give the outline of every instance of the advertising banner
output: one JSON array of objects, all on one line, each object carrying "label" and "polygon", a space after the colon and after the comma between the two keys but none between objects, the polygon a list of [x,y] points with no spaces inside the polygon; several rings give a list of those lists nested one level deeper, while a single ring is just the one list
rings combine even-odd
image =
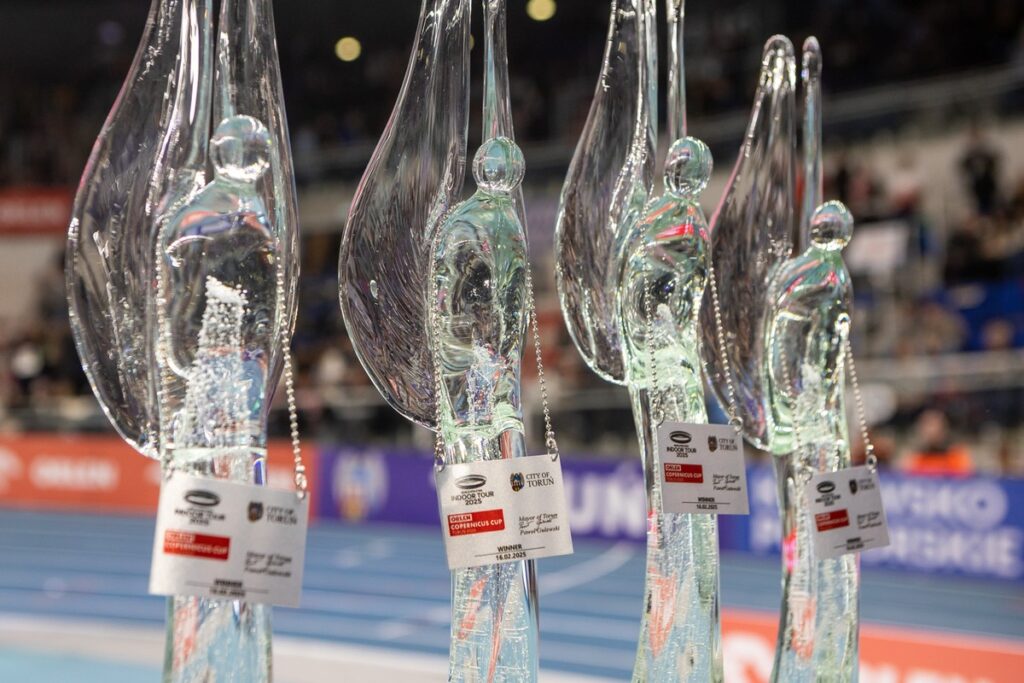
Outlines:
[{"label": "advertising banner", "polygon": [[[1024,481],[982,477],[954,479],[913,477],[886,471],[880,476],[892,543],[889,547],[863,553],[863,564],[909,571],[1024,581]],[[355,522],[370,521],[439,525],[430,459],[425,453],[341,447],[322,450],[318,513],[324,518]],[[575,536],[614,540],[644,541],[647,523],[642,470],[637,460],[604,461],[568,456],[562,462],[571,524]],[[779,531],[774,472],[770,464],[755,464],[748,468],[751,515],[720,517],[720,544],[723,550],[769,554],[779,553]]]},{"label": "advertising banner", "polygon": [[[864,683],[1008,683],[1019,680],[1024,658],[1024,647],[1018,642],[996,638],[946,634],[866,624],[861,626],[859,682]],[[725,681],[732,683],[768,683],[772,669],[777,621],[776,616],[758,612],[725,608],[722,615],[722,638]]]},{"label": "advertising banner", "polygon": [[11,235],[44,234],[63,235],[67,229],[73,198],[73,188],[59,187],[34,187],[26,186],[0,189],[0,236]]},{"label": "advertising banner", "polygon": [[[161,475],[159,463],[139,454],[119,438],[108,436],[30,434],[0,437],[0,506],[39,509],[68,509],[98,512],[152,513],[156,510]],[[293,488],[291,444],[283,442],[271,442],[268,451],[270,485],[281,488]],[[315,482],[316,454],[309,448],[304,459],[311,478]]]},{"label": "advertising banner", "polygon": [[[1024,480],[983,477],[921,477],[883,470],[880,474],[882,494],[889,525],[890,546],[862,553],[863,566],[878,566],[892,569],[980,578],[991,578],[1024,581]],[[750,518],[722,520],[730,526],[728,549],[763,554],[778,554],[780,535],[775,477],[771,465],[756,465],[747,470],[752,505]]]}]

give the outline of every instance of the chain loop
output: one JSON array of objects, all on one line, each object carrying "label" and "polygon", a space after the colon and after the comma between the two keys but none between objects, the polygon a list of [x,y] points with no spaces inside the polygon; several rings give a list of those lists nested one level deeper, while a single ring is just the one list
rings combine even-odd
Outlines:
[{"label": "chain loop", "polygon": [[[538,320],[535,302],[531,269],[527,262],[525,273],[527,324],[531,329],[535,354],[539,387],[541,395],[544,424],[544,444],[553,461],[558,460],[560,455],[552,420],[549,394],[544,370]],[[429,314],[433,340],[432,353],[434,365],[435,419],[437,428],[434,445],[434,464],[437,472],[441,472],[445,466],[445,451],[442,433],[442,418],[441,399],[442,395],[441,360],[438,348],[442,335],[441,321],[436,309],[438,298],[436,278],[431,284],[431,302]]]},{"label": "chain loop", "polygon": [[[844,342],[844,355],[849,370],[848,374],[854,398],[858,426],[865,452],[865,464],[873,473],[877,467],[877,457],[874,452],[874,447],[870,439],[865,410],[850,341],[848,337]],[[792,393],[788,367],[783,357],[782,368],[783,379],[786,397],[793,403],[793,412],[796,412],[796,396]],[[795,450],[800,450],[802,446],[797,421],[792,419],[792,429]],[[806,479],[810,478],[809,473]]]},{"label": "chain loop", "polygon": [[[290,326],[285,320],[285,267],[283,258],[278,258],[276,270],[276,318],[282,326],[280,338],[283,356],[283,372],[288,410],[296,493],[300,500],[308,496],[308,479],[301,451],[297,404],[294,385],[294,372],[290,346]],[[157,358],[168,358],[170,353],[169,326],[164,314],[167,296],[161,263],[161,246],[165,240],[166,220],[159,229],[155,256],[156,280]],[[173,452],[164,444],[164,435],[160,434],[161,461],[164,476],[167,480],[174,474]],[[161,418],[166,406],[169,378],[167,371],[162,369],[157,389],[157,399]]]}]

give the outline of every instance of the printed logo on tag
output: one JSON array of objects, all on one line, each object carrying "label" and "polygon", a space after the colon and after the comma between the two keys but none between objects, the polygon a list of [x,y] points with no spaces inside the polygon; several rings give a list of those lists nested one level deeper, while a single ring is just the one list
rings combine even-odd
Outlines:
[{"label": "printed logo on tag", "polygon": [[662,489],[662,512],[688,514],[749,514],[745,464],[742,439],[732,427],[723,425],[665,422],[658,429],[658,451]]},{"label": "printed logo on tag", "polygon": [[814,551],[819,559],[835,558],[845,554],[889,545],[889,538],[877,473],[864,466],[815,475],[807,484],[805,490],[809,504],[809,512],[812,522]]},{"label": "printed logo on tag", "polygon": [[703,473],[703,467],[700,465],[691,465],[675,463],[664,463],[665,477],[666,483],[691,483],[700,484],[704,482]]},{"label": "printed logo on tag", "polygon": [[298,606],[301,591],[308,513],[308,497],[300,501],[294,492],[176,473],[161,488],[150,580],[150,593],[160,595],[186,595],[217,599],[236,599],[287,606]]},{"label": "printed logo on tag", "polygon": [[573,553],[560,461],[545,455],[520,458],[484,461],[448,466],[437,475],[437,488],[449,568],[455,569],[527,559],[535,559]]},{"label": "printed logo on tag", "polygon": [[505,529],[503,509],[465,513],[457,513],[448,515],[448,523],[449,535],[454,536],[500,531]]}]

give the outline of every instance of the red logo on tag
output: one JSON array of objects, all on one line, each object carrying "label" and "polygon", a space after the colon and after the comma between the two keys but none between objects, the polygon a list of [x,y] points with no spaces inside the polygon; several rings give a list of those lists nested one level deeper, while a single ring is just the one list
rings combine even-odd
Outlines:
[{"label": "red logo on tag", "polygon": [[849,526],[849,517],[846,509],[843,509],[834,511],[815,514],[815,520],[818,532],[822,532],[833,529]]},{"label": "red logo on tag", "polygon": [[504,530],[505,526],[502,508],[493,510],[477,511],[469,513],[448,514],[449,536],[457,536],[480,533]]},{"label": "red logo on tag", "polygon": [[702,465],[698,465],[671,463],[664,464],[665,472],[665,479],[667,483],[702,483],[704,482]]},{"label": "red logo on tag", "polygon": [[228,559],[230,543],[230,538],[226,537],[197,534],[191,532],[171,530],[166,530],[163,547],[164,553],[224,561]]}]

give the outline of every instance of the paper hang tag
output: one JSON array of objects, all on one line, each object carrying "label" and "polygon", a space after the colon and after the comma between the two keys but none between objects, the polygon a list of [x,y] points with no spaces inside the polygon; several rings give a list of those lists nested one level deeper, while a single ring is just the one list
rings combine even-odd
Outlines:
[{"label": "paper hang tag", "polygon": [[571,554],[573,549],[560,460],[546,455],[449,465],[436,475],[441,519],[449,568],[456,569]]},{"label": "paper hang tag", "polygon": [[300,499],[291,491],[176,473],[161,486],[149,587],[150,594],[194,596],[212,599],[233,600],[297,607],[300,601],[309,508],[309,496]]},{"label": "paper hang tag", "polygon": [[662,485],[661,506],[663,512],[690,514],[749,514],[745,462],[742,437],[730,425],[663,422],[657,431],[659,463],[658,474]]},{"label": "paper hang tag", "polygon": [[844,554],[888,546],[890,542],[877,471],[864,466],[841,469],[837,472],[816,474],[807,482],[805,491],[809,505],[808,511],[813,540],[814,550],[818,559],[836,558]]}]

